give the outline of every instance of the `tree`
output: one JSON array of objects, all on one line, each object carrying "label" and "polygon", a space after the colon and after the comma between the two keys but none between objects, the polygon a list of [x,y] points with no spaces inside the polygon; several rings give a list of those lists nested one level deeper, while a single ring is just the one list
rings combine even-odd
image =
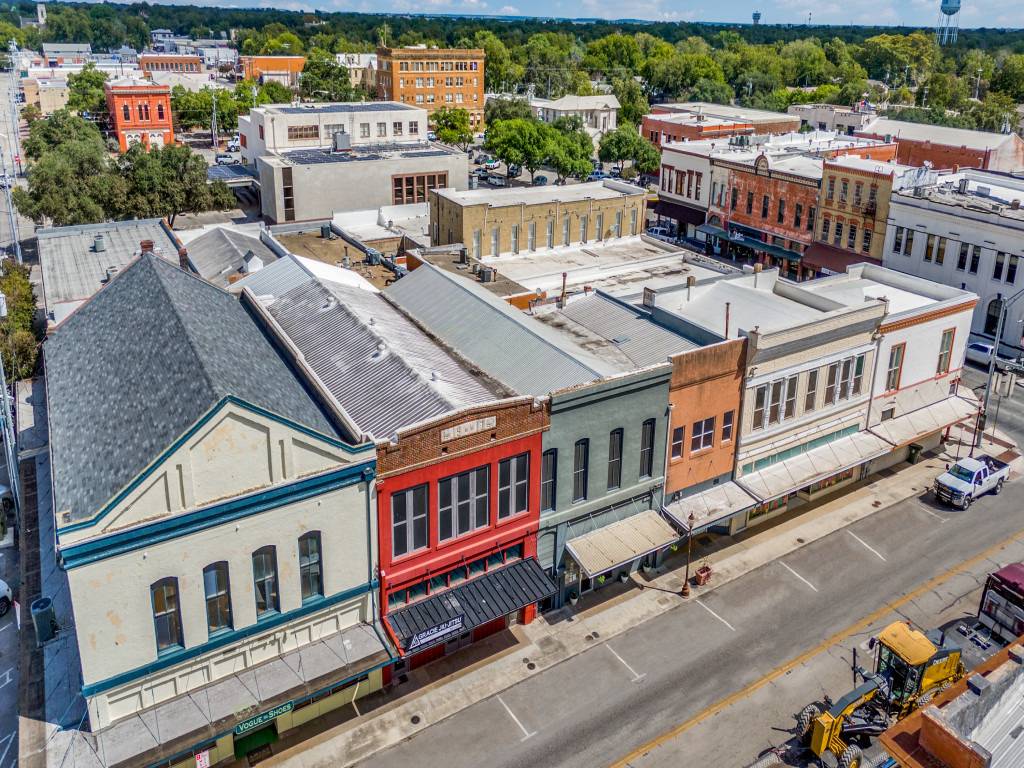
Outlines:
[{"label": "tree", "polygon": [[531,183],[534,174],[549,156],[549,144],[553,136],[553,129],[537,120],[525,120],[517,119],[500,121],[489,126],[484,147],[508,165],[520,165],[531,172]]},{"label": "tree", "polygon": [[620,103],[620,108],[617,114],[619,120],[639,124],[644,116],[650,112],[650,106],[641,86],[634,78],[630,77],[626,79],[613,79],[612,84],[612,91]]},{"label": "tree", "polygon": [[338,63],[334,55],[322,49],[313,49],[305,62],[299,85],[299,92],[301,96],[315,100],[333,102],[350,100],[353,94],[353,89],[348,69]]},{"label": "tree", "polygon": [[31,128],[32,123],[42,117],[41,108],[34,104],[28,104],[21,110],[21,116],[28,124]]},{"label": "tree", "polygon": [[484,115],[485,123],[489,126],[494,123],[506,120],[525,119],[534,119],[534,114],[527,100],[522,98],[510,97],[499,97],[486,102]]},{"label": "tree", "polygon": [[653,173],[657,171],[660,164],[660,155],[656,147],[638,133],[636,127],[630,123],[621,123],[615,131],[606,133],[599,142],[598,156],[601,161],[615,163],[621,168],[624,161],[631,160],[637,171],[641,173]]},{"label": "tree", "polygon": [[5,379],[9,383],[33,374],[38,356],[40,330],[34,322],[36,300],[29,278],[29,268],[9,258],[0,262],[0,290],[6,298],[8,314],[0,323],[0,343],[4,351],[3,359]]},{"label": "tree", "polygon": [[557,175],[557,183],[562,183],[568,177],[574,176],[581,178],[586,177],[592,170],[592,148],[590,152],[585,151],[579,142],[573,140],[572,136],[556,131],[549,142],[547,163],[554,169]]},{"label": "tree", "polygon": [[1004,59],[1002,64],[991,80],[990,89],[1001,93],[1019,103],[1024,102],[1024,55],[1009,55]]},{"label": "tree", "polygon": [[468,151],[473,142],[473,133],[469,124],[469,114],[465,109],[442,106],[432,116],[435,132],[439,140],[445,144],[459,147],[464,152]]},{"label": "tree", "polygon": [[695,85],[689,94],[688,99],[691,101],[721,104],[731,104],[735,94],[733,90],[728,84],[716,82],[707,78],[701,78]]},{"label": "tree", "polygon": [[96,114],[106,111],[106,100],[104,86],[108,76],[96,69],[94,62],[89,62],[80,72],[70,74],[67,79],[69,95],[68,102],[68,108],[79,113]]}]

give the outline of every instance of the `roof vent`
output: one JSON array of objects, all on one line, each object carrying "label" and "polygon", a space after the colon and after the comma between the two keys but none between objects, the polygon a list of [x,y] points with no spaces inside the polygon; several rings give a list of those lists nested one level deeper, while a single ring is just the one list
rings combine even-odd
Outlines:
[{"label": "roof vent", "polygon": [[244,256],[241,270],[243,274],[250,274],[263,268],[264,264],[262,260],[254,254],[252,250],[248,250]]},{"label": "roof vent", "polygon": [[98,253],[103,252],[106,250],[105,240],[104,235],[100,234],[95,236],[94,241],[94,251]]},{"label": "roof vent", "polygon": [[332,152],[336,153],[343,152],[351,152],[351,137],[344,130],[340,130],[333,133],[332,144]]},{"label": "roof vent", "polygon": [[981,197],[989,197],[991,193],[991,188],[983,186],[978,186],[976,189],[976,194]]},{"label": "roof vent", "polygon": [[441,380],[441,377],[438,371],[432,371],[431,374],[431,380],[436,382]]},{"label": "roof vent", "polygon": [[105,273],[105,282],[108,282],[118,275],[121,269],[115,265],[111,265],[106,268]]},{"label": "roof vent", "polygon": [[969,181],[966,177],[960,179],[958,185],[958,189],[959,193],[964,194],[968,192]]},{"label": "roof vent", "polygon": [[1013,201],[1012,199],[1010,206],[1011,210],[1019,210],[1020,208],[1021,201],[1018,199],[1014,199]]},{"label": "roof vent", "polygon": [[620,345],[630,341],[630,337],[623,335],[618,336],[614,337],[610,340],[615,344]]}]

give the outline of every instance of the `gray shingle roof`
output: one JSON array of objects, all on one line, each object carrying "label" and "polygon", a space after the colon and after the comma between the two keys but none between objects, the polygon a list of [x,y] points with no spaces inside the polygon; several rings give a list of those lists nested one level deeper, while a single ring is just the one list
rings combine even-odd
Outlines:
[{"label": "gray shingle roof", "polygon": [[198,274],[218,286],[227,287],[230,282],[230,276],[242,274],[241,270],[246,253],[252,251],[262,262],[265,267],[278,260],[278,255],[257,238],[234,231],[218,227],[189,242],[187,246],[188,258]]},{"label": "gray shingle roof", "polygon": [[303,355],[304,359],[360,429],[379,438],[389,438],[401,428],[466,406],[493,401],[496,395],[378,293],[311,278],[269,304],[268,310]]},{"label": "gray shingle roof", "polygon": [[341,436],[238,301],[228,293],[150,254],[132,263],[55,331],[44,345],[47,379],[55,508],[59,523],[65,510],[73,522],[89,519],[223,398],[230,395],[333,438]]},{"label": "gray shingle roof", "polygon": [[387,288],[383,293],[433,334],[464,357],[518,394],[525,395],[544,395],[550,392],[596,380],[617,369],[602,371],[590,364],[584,364],[571,343],[525,316],[506,302],[467,280],[444,272],[428,264],[416,269]]}]

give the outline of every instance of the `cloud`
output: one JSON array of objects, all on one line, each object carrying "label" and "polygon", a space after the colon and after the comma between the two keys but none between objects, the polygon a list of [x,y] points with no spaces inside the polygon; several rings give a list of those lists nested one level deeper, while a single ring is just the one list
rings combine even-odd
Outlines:
[{"label": "cloud", "polygon": [[509,5],[507,5],[502,7],[499,11],[499,15],[519,15],[520,13],[519,9]]}]

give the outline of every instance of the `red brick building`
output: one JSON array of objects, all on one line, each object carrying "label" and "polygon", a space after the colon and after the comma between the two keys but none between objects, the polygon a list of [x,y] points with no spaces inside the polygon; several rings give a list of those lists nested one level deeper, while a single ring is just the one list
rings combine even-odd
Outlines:
[{"label": "red brick building", "polygon": [[898,145],[897,159],[902,164],[920,167],[929,162],[935,170],[963,168],[974,168],[1011,173],[1024,172],[1024,140],[1015,133],[1004,134],[914,123],[879,118],[854,133],[858,136],[895,141]]},{"label": "red brick building", "polygon": [[750,121],[734,120],[701,114],[650,114],[643,117],[640,134],[647,138],[659,148],[668,143],[725,138],[737,135],[749,135],[754,133],[754,126]]},{"label": "red brick building", "polygon": [[557,590],[535,559],[539,520],[542,435],[550,426],[546,408],[535,404],[532,398],[518,398],[470,408],[399,431],[395,440],[378,443],[377,492],[380,591],[383,622],[403,658],[393,666],[398,675],[505,629],[511,622],[528,623],[535,617],[537,602],[551,596]]},{"label": "red brick building", "polygon": [[122,150],[126,150],[133,143],[142,143],[146,148],[174,143],[174,137],[170,105],[170,88],[145,81],[125,78],[105,83],[104,87],[112,131],[117,138]]}]

